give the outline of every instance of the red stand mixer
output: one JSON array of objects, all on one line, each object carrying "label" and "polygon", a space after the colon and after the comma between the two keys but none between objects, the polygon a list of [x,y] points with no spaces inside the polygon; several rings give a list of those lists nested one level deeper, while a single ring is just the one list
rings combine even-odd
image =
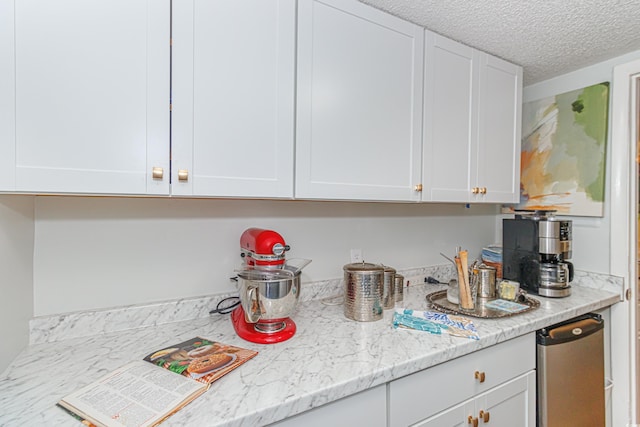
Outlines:
[{"label": "red stand mixer", "polygon": [[249,228],[243,232],[240,239],[241,255],[244,260],[243,268],[238,271],[239,296],[241,304],[231,314],[232,323],[237,334],[245,340],[257,343],[268,344],[285,341],[295,334],[296,326],[293,320],[289,317],[294,311],[299,298],[301,269],[312,261],[304,259],[300,266],[285,261],[285,252],[290,249],[280,234],[274,231],[256,228]]}]

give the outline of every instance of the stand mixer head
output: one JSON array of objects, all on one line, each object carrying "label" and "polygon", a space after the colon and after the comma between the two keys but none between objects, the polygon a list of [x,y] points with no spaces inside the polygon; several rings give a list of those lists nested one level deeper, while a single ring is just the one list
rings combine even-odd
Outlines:
[{"label": "stand mixer head", "polygon": [[261,268],[271,269],[276,268],[282,268],[285,263],[285,252],[290,249],[280,234],[274,231],[257,228],[249,228],[243,232],[240,239],[241,251],[241,257],[243,257],[246,265]]}]

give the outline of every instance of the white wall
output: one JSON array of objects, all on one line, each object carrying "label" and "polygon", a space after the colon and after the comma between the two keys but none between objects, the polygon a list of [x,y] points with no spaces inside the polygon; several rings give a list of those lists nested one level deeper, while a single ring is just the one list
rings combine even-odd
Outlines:
[{"label": "white wall", "polygon": [[350,248],[361,248],[366,261],[381,262],[399,269],[448,263],[438,253],[454,254],[456,244],[468,248],[471,255],[479,256],[482,246],[495,242],[495,220],[498,209],[495,205],[472,205],[469,209],[462,205],[280,201],[140,198],[37,197],[35,206],[34,297],[35,316],[89,309],[96,309],[218,293],[236,289],[229,278],[240,264],[239,237],[245,229],[254,226],[273,229],[281,233],[291,248],[288,258],[306,258],[314,260],[303,272],[303,282],[343,277],[342,265],[350,262]]},{"label": "white wall", "polygon": [[[616,247],[616,262],[611,262],[612,248],[612,234],[616,242],[627,241],[619,235],[621,230],[628,228],[630,224],[619,224],[611,222],[612,203],[616,203],[616,221],[627,217],[620,211],[628,209],[629,201],[624,199],[629,197],[623,189],[632,188],[628,183],[636,177],[628,177],[629,182],[624,183],[617,182],[615,186],[616,194],[612,195],[612,148],[615,143],[616,169],[623,166],[625,154],[630,152],[628,145],[629,141],[624,139],[612,140],[611,133],[613,126],[630,126],[624,119],[624,114],[614,121],[610,121],[609,138],[606,180],[605,213],[604,218],[585,218],[577,220],[574,225],[574,259],[577,267],[590,265],[590,270],[622,275],[627,279],[635,277],[626,273],[625,263],[633,260],[634,253],[629,253],[630,259],[626,256],[627,248]],[[637,337],[637,331],[632,326],[634,305],[621,303],[611,307],[611,374],[614,385],[611,400],[612,426],[621,426],[637,422],[634,410],[637,405],[635,388],[634,365],[636,357],[633,342]],[[524,102],[564,92],[604,81],[612,81],[611,93],[617,92],[613,78],[614,67],[640,59],[640,50],[545,82],[525,88],[524,95]],[[620,99],[620,93],[614,104],[618,110],[628,111],[628,107],[621,105],[625,100]],[[617,84],[624,85],[622,91],[628,91],[630,86],[628,80]],[[616,135],[627,135],[622,129],[616,128]],[[616,179],[619,181],[625,179],[618,176],[621,169],[617,169]],[[632,287],[635,279],[630,279]]]},{"label": "white wall", "polygon": [[0,346],[0,372],[4,370],[7,366],[28,343],[28,323],[33,315],[33,288],[32,283],[34,232],[34,198],[30,196],[0,196]]},{"label": "white wall", "polygon": [[[253,226],[275,229],[281,233],[292,247],[289,257],[309,258],[314,261],[304,270],[303,281],[314,281],[341,277],[343,265],[349,261],[349,248],[361,248],[367,261],[386,263],[400,269],[444,263],[438,252],[451,252],[456,245],[466,246],[476,256],[483,245],[500,240],[501,217],[496,206],[419,204],[178,199],[59,197],[37,197],[35,211],[36,235],[34,261],[34,315],[42,315],[142,303],[223,292],[235,289],[228,279],[239,264],[238,238],[244,229]],[[577,269],[609,273],[610,147],[608,143],[605,212],[604,218],[574,218],[574,244],[573,261]],[[605,81],[612,81],[612,67],[640,57],[640,51],[527,87],[523,93],[525,102]]]},{"label": "white wall", "polygon": [[[577,269],[603,273],[610,273],[610,233],[611,179],[611,126],[609,126],[605,186],[605,202],[604,217],[600,218],[572,217],[573,223],[573,263]],[[640,50],[558,77],[525,87],[523,93],[523,103],[574,90],[591,85],[607,81],[612,83],[613,77],[613,67],[640,58]],[[608,114],[611,118],[611,103]],[[610,91],[610,101],[612,90],[612,85]]]}]

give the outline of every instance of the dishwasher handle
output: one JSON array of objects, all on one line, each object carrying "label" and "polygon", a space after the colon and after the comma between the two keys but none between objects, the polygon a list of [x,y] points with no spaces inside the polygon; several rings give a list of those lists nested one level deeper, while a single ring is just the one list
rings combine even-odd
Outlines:
[{"label": "dishwasher handle", "polygon": [[577,340],[588,336],[604,328],[604,322],[599,314],[590,313],[574,319],[551,326],[538,331],[537,336],[537,344],[547,346],[560,344]]}]

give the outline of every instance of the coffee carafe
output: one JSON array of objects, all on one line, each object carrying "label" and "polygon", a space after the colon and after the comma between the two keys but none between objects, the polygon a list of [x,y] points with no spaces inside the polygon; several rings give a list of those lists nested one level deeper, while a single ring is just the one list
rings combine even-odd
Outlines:
[{"label": "coffee carafe", "polygon": [[571,287],[569,283],[573,280],[573,264],[567,260],[572,257],[572,222],[568,220],[561,220],[552,215],[554,211],[520,211],[511,219],[503,219],[503,279],[519,281],[521,287],[529,292],[548,297],[564,297],[571,295]]}]

